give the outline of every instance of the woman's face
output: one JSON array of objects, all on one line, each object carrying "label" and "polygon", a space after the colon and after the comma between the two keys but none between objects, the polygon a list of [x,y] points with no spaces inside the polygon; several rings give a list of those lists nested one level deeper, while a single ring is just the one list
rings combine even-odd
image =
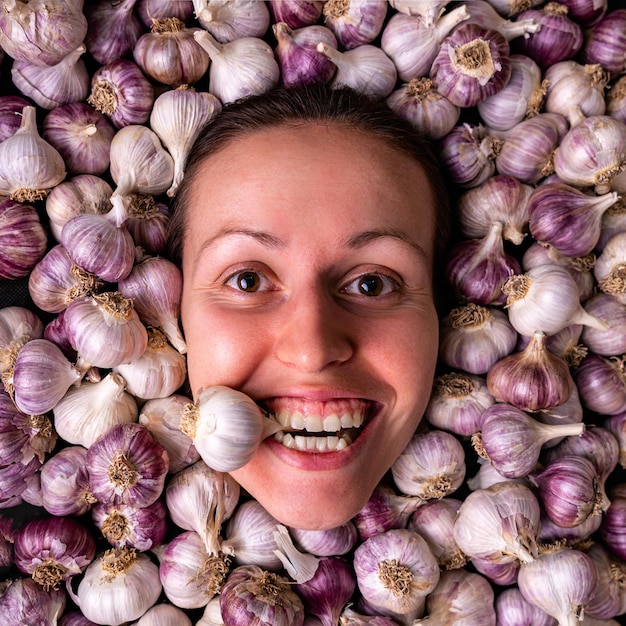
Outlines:
[{"label": "woman's face", "polygon": [[184,246],[182,320],[188,346],[188,375],[193,393],[211,385],[225,385],[245,392],[293,431],[265,440],[252,460],[232,474],[238,482],[283,524],[304,529],[332,528],[346,522],[359,511],[415,431],[429,397],[437,353],[438,325],[431,284],[435,216],[430,188],[419,164],[375,137],[331,125],[311,124],[257,131],[234,140],[204,162],[191,184]]}]

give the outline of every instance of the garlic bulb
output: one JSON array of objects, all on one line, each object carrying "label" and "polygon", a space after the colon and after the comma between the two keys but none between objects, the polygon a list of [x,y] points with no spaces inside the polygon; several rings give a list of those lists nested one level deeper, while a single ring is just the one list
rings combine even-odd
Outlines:
[{"label": "garlic bulb", "polygon": [[53,408],[55,428],[61,438],[70,443],[88,448],[102,435],[116,424],[137,422],[138,408],[135,399],[127,392],[124,379],[116,373],[111,372],[98,382],[83,381],[79,387],[71,388]]},{"label": "garlic bulb", "polygon": [[131,626],[192,626],[192,622],[183,610],[172,605],[163,603],[155,605],[146,611],[140,619]]},{"label": "garlic bulb", "polygon": [[258,2],[254,0],[193,0],[194,13],[200,25],[221,43],[231,42],[244,37],[263,37],[270,25],[270,12],[265,2]]},{"label": "garlic bulb", "polygon": [[599,292],[584,303],[585,310],[590,314],[605,321],[609,327],[603,331],[589,327],[584,327],[581,336],[582,343],[594,353],[604,356],[612,356],[626,353],[626,304],[622,303],[608,293]]},{"label": "garlic bulb", "polygon": [[156,98],[150,117],[150,127],[157,135],[174,160],[174,171],[172,183],[166,194],[171,197],[175,196],[183,177],[185,164],[192,145],[201,130],[222,108],[221,104],[217,98],[208,92],[198,92],[188,89],[178,89],[165,92]]},{"label": "garlic bulb", "polygon": [[26,106],[22,111],[22,120],[19,128],[13,135],[0,143],[0,195],[10,196],[14,200],[21,202],[32,202],[44,199],[50,190],[63,181],[66,175],[65,165],[61,156],[58,151],[38,134],[36,119],[36,110],[34,106]]},{"label": "garlic bulb", "polygon": [[323,11],[323,6],[326,0],[269,0],[269,6],[273,23],[284,22],[292,29],[300,28],[309,25],[315,24],[321,16]]},{"label": "garlic bulb", "polygon": [[0,96],[0,142],[13,135],[20,125],[21,121],[21,113],[24,107],[32,104],[27,100],[20,96],[7,95],[5,96]]},{"label": "garlic bulb", "polygon": [[263,93],[278,85],[280,70],[272,49],[265,41],[256,37],[246,37],[222,44],[217,41],[206,31],[198,31],[194,33],[195,39],[211,58],[211,62],[209,70],[209,91],[213,94],[224,104],[228,103],[248,95]]},{"label": "garlic bulb", "polygon": [[458,372],[450,372],[436,377],[433,383],[431,394],[424,416],[434,427],[464,436],[469,436],[479,431],[483,412],[490,406],[494,404],[495,400],[487,388],[485,380],[479,376]]},{"label": "garlic bulb", "polygon": [[157,195],[166,191],[172,183],[174,174],[174,160],[163,147],[157,134],[145,126],[141,125],[130,124],[119,130],[112,139],[110,153],[110,173],[117,186],[115,194],[123,196],[133,193],[152,194]]},{"label": "garlic bulb", "polygon": [[598,282],[598,286],[600,290],[613,296],[620,302],[626,304],[626,282],[624,278],[626,266],[626,232],[615,234],[606,242],[601,253],[597,258],[593,271],[595,277]]},{"label": "garlic bulb", "polygon": [[167,230],[170,219],[170,212],[168,206],[162,202],[156,202],[152,195],[131,194],[128,208],[128,216],[125,224],[136,245],[141,248],[149,255],[157,255],[165,253],[167,245]]},{"label": "garlic bulb", "polygon": [[31,339],[42,338],[44,329],[43,324],[36,314],[27,308],[16,306],[0,308],[0,372],[5,383],[5,373],[12,372],[15,359],[20,348]]},{"label": "garlic bulb", "polygon": [[317,556],[335,556],[347,554],[355,547],[357,540],[357,530],[355,525],[351,520],[342,525],[331,529],[321,530],[297,529],[290,526],[289,533],[298,549]]},{"label": "garlic bulb", "polygon": [[48,624],[56,623],[64,612],[67,604],[67,596],[62,589],[51,589],[46,591],[32,579],[22,577],[8,583],[4,588],[3,593],[0,597],[0,610],[5,616],[11,616],[10,626],[16,626],[36,620],[41,623]]},{"label": "garlic bulb", "polygon": [[371,0],[364,2],[358,0],[346,2],[342,0],[326,0],[323,9],[324,23],[335,35],[338,41],[346,51],[364,45],[371,44],[381,32],[387,13],[387,0]]},{"label": "garlic bulb", "polygon": [[266,418],[254,401],[242,392],[222,386],[213,386],[199,391],[196,403],[189,403],[185,408],[180,424],[181,430],[191,438],[204,462],[217,471],[229,472],[243,466],[253,457],[264,438],[282,429],[281,425]]},{"label": "garlic bulb", "polygon": [[495,605],[497,624],[504,626],[516,626],[521,623],[523,623],[534,626],[554,626],[554,619],[539,608],[525,600],[523,596],[517,587],[511,587],[502,591],[495,599]]},{"label": "garlic bulb", "polygon": [[78,606],[86,618],[101,624],[120,624],[138,619],[158,600],[162,590],[159,574],[158,566],[152,562],[148,556],[131,548],[112,548],[97,557],[87,568],[83,577],[78,586],[76,593],[70,590],[70,596]]}]

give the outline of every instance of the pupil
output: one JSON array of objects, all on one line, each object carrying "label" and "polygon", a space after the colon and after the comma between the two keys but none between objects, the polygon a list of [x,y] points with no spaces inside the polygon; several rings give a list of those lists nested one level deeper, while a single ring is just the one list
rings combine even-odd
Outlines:
[{"label": "pupil", "polygon": [[379,295],[382,290],[382,281],[378,277],[374,276],[364,277],[361,282],[359,286],[362,293],[366,295],[372,296]]},{"label": "pupil", "polygon": [[238,283],[241,290],[246,291],[253,291],[257,289],[258,285],[258,278],[256,274],[248,272],[240,275],[238,279]]}]

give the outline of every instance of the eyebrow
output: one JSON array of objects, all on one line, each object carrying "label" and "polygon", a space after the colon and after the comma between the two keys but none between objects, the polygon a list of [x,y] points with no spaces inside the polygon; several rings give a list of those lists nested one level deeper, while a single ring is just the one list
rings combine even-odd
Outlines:
[{"label": "eyebrow", "polygon": [[409,237],[407,233],[390,229],[375,229],[361,232],[347,238],[345,243],[349,248],[358,249],[363,247],[375,240],[388,237],[400,240],[410,246],[421,256],[428,260],[429,256],[423,247]]}]

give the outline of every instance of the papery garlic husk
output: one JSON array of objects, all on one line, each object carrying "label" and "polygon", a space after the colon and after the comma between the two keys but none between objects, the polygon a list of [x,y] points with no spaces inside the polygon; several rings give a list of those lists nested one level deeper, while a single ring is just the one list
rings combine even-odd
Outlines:
[{"label": "papery garlic husk", "polygon": [[478,457],[479,468],[475,475],[466,481],[467,486],[472,492],[481,489],[485,489],[497,483],[510,481],[530,486],[530,484],[526,477],[514,478],[508,478],[499,473],[497,469],[488,461],[482,457]]},{"label": "papery garlic husk", "polygon": [[581,52],[582,60],[587,63],[600,63],[613,77],[623,73],[626,66],[624,59],[624,54],[626,50],[626,39],[624,35],[624,27],[626,23],[626,15],[623,9],[613,9],[605,12],[601,19],[594,23],[585,32],[585,38]]},{"label": "papery garlic husk", "polygon": [[194,35],[195,39],[211,57],[211,62],[209,70],[209,91],[214,94],[224,105],[245,96],[264,93],[279,84],[280,70],[272,49],[264,40],[254,37],[246,37],[222,44],[217,41],[206,31],[197,31]]},{"label": "papery garlic husk", "polygon": [[170,604],[161,603],[163,604],[157,604],[147,610],[144,614],[133,626],[192,626],[192,622],[184,611]]},{"label": "papery garlic husk", "polygon": [[484,306],[504,304],[506,297],[503,287],[510,280],[510,276],[517,274],[521,269],[516,258],[505,251],[502,235],[504,224],[500,222],[494,222],[490,227],[489,231],[483,238],[463,240],[454,245],[448,254],[445,270],[446,276],[458,294],[470,302]]},{"label": "papery garlic husk", "polygon": [[494,404],[495,400],[487,388],[484,378],[463,372],[450,372],[436,377],[434,381],[430,398],[424,416],[432,426],[463,436],[469,436],[480,430],[482,415],[485,409]]},{"label": "papery garlic husk", "polygon": [[559,626],[573,626],[582,620],[585,607],[594,595],[598,580],[597,571],[593,562],[585,553],[575,549],[558,547],[550,551],[543,553],[533,563],[522,563],[518,576],[518,586],[525,599],[556,619]]},{"label": "papery garlic husk", "polygon": [[157,134],[145,126],[132,124],[119,130],[115,135],[111,143],[110,160],[110,173],[117,186],[114,194],[123,196],[133,193],[150,194],[157,195],[166,191],[172,183],[174,174],[174,161],[172,157],[163,147]]},{"label": "papery garlic husk", "polygon": [[605,114],[606,107],[605,96],[605,89],[609,79],[608,73],[598,64],[589,64],[583,65],[575,61],[569,60],[559,62],[547,68],[544,74],[544,79],[547,83],[547,90],[544,105],[545,111],[560,114],[567,118],[572,127],[586,117]]},{"label": "papery garlic husk", "polygon": [[86,50],[85,44],[81,44],[78,48],[63,58],[58,64],[48,67],[42,67],[38,65],[22,61],[15,61],[11,69],[12,81],[22,94],[27,96],[42,108],[49,110],[59,106],[83,100],[89,95],[90,81],[87,69],[82,57]]},{"label": "papery garlic husk", "polygon": [[596,247],[598,252],[601,252],[608,241],[615,235],[626,230],[626,199],[622,196],[626,190],[626,171],[614,178],[613,182],[623,178],[625,184],[623,189],[614,188],[621,195],[619,200],[603,214],[601,224],[601,233]]},{"label": "papery garlic husk", "polygon": [[596,115],[587,118],[569,130],[562,139],[554,155],[554,166],[556,174],[564,182],[578,187],[593,186],[597,194],[609,192],[611,180],[626,168],[626,124],[612,117],[604,115]]},{"label": "papery garlic husk", "polygon": [[495,563],[505,563],[517,560],[527,564],[533,561],[539,556],[536,540],[540,525],[540,504],[530,488],[524,485],[508,481],[495,484],[485,489],[476,490],[467,496],[460,507],[453,529],[454,538],[460,549],[469,557],[483,558]]},{"label": "papery garlic husk", "polygon": [[320,557],[329,556],[337,556],[347,554],[355,547],[358,536],[357,530],[355,525],[351,520],[340,526],[329,529],[320,530],[314,529],[300,529],[289,527],[289,532],[297,548],[303,551]]},{"label": "papery garlic husk", "polygon": [[60,243],[62,229],[66,222],[73,217],[82,213],[105,214],[111,210],[110,198],[113,192],[109,183],[100,177],[88,174],[81,174],[68,179],[53,188],[46,199],[45,209],[49,219],[50,229],[55,239]]},{"label": "papery garlic husk", "polygon": [[491,3],[484,0],[477,1],[473,1],[468,5],[470,12],[470,17],[467,23],[474,23],[484,28],[494,29],[504,36],[507,41],[539,31],[540,26],[532,19],[507,20],[499,13]]},{"label": "papery garlic husk", "polygon": [[217,98],[208,92],[199,92],[182,88],[162,93],[155,101],[150,117],[150,127],[158,136],[174,160],[174,173],[172,183],[166,194],[171,197],[175,196],[183,177],[186,161],[192,145],[201,130],[222,108],[221,104]]},{"label": "papery garlic husk", "polygon": [[605,546],[599,543],[595,543],[584,551],[593,561],[598,573],[598,583],[594,596],[585,608],[585,616],[601,619],[609,619],[624,613],[624,588],[623,581],[626,574],[626,565],[614,557]]},{"label": "papery garlic husk", "polygon": [[606,357],[590,353],[581,363],[574,373],[574,379],[578,388],[583,406],[592,411],[606,415],[615,415],[626,411],[626,354]]},{"label": "papery garlic husk", "polygon": [[406,120],[417,130],[430,139],[436,140],[444,137],[452,130],[459,120],[461,110],[436,90],[433,86],[430,78],[424,77],[412,79],[391,93],[386,100],[386,104],[399,116]]},{"label": "papery garlic husk", "polygon": [[34,303],[42,310],[52,313],[58,313],[65,309],[74,298],[86,296],[93,294],[101,284],[94,275],[84,271],[72,262],[66,250],[60,243],[48,250],[44,257],[33,267],[28,280],[29,293]]},{"label": "papery garlic husk", "polygon": [[543,112],[522,121],[508,130],[499,132],[494,129],[489,129],[490,134],[500,137],[501,145],[495,160],[495,164],[499,173],[511,176],[518,179],[523,183],[533,185],[554,173],[554,155],[561,139],[567,132],[569,127],[565,118],[558,114]]},{"label": "papery garlic husk", "polygon": [[615,191],[598,196],[591,196],[584,193],[579,189],[563,183],[547,183],[536,188],[530,196],[528,203],[530,233],[538,243],[555,248],[560,254],[570,257],[583,257],[593,251],[600,237],[602,214],[618,201],[619,197]]},{"label": "papery garlic husk", "polygon": [[432,553],[436,557],[441,568],[445,570],[457,569],[464,566],[467,562],[467,558],[457,546],[452,533],[454,522],[462,501],[447,497],[440,500],[428,502],[416,510],[409,520],[407,528],[418,532],[428,543]]},{"label": "papery garlic husk", "polygon": [[158,599],[162,590],[158,566],[152,562],[149,556],[132,548],[112,548],[99,555],[87,568],[83,577],[75,593],[69,588],[70,596],[78,606],[85,617],[96,623],[105,624],[120,624],[140,618]]},{"label": "papery garlic husk", "polygon": [[9,624],[15,626],[27,623],[33,623],[32,620],[36,620],[40,623],[47,624],[59,623],[58,620],[64,612],[67,602],[67,596],[64,590],[60,588],[47,591],[30,578],[18,578],[14,580],[3,582],[3,592],[0,596],[0,610],[5,617],[11,616]]},{"label": "papery garlic husk", "polygon": [[193,0],[194,12],[200,26],[211,34],[217,41],[224,43],[245,37],[263,37],[270,24],[270,11],[265,2],[260,3],[254,0]]},{"label": "papery garlic husk", "polygon": [[485,374],[495,362],[512,353],[517,341],[517,333],[510,323],[505,313],[494,307],[485,307],[472,303],[453,308],[442,320],[440,326],[440,338],[439,357],[441,361],[450,367],[462,370],[471,374]]},{"label": "papery garlic husk", "polygon": [[154,102],[155,95],[153,86],[135,62],[120,58],[99,67],[92,76],[91,85],[91,92],[87,100],[89,104],[109,118],[116,128],[120,129],[128,125],[136,125],[145,123],[149,118],[150,112]]},{"label": "papery garlic husk", "polygon": [[461,5],[442,15],[431,23],[424,23],[420,17],[401,13],[393,14],[383,29],[381,37],[381,48],[393,61],[397,68],[399,80],[407,82],[413,78],[427,75],[433,61],[437,55],[444,40],[457,25],[470,17],[466,6]]},{"label": "papery garlic husk", "polygon": [[41,477],[42,505],[45,510],[51,514],[57,516],[82,515],[90,510],[97,501],[89,489],[88,470],[86,463],[87,450],[81,446],[67,446],[57,452],[42,465],[40,473]]},{"label": "papery garlic husk", "polygon": [[343,87],[351,88],[375,98],[386,98],[393,90],[396,84],[397,72],[393,61],[379,48],[373,45],[366,44],[342,52],[321,42],[316,49],[329,58],[337,68],[330,85],[338,88]]},{"label": "papery garlic husk", "polygon": [[593,272],[598,284],[600,290],[613,296],[621,303],[626,304],[626,231],[617,234],[610,238],[605,244],[599,256],[597,257]]},{"label": "papery garlic husk", "polygon": [[488,97],[477,105],[478,111],[484,123],[491,128],[497,130],[508,130],[524,120],[538,114],[542,107],[546,92],[547,86],[543,80],[541,70],[534,60],[524,55],[516,54],[511,54],[509,58],[511,65],[511,72],[509,80],[505,86],[496,93]]},{"label": "papery garlic husk", "polygon": [[371,0],[367,2],[345,2],[341,0],[327,0],[323,7],[324,23],[335,35],[338,41],[345,50],[353,49],[362,45],[371,44],[381,32],[387,13],[387,2],[383,0]]},{"label": "papery garlic husk", "polygon": [[280,424],[267,418],[253,400],[242,392],[223,386],[212,386],[198,392],[196,402],[188,404],[183,413],[180,425],[181,430],[192,439],[197,450],[206,464],[218,471],[229,472],[243,466],[253,457],[264,438],[282,429]]},{"label": "papery garlic husk", "polygon": [[125,380],[118,374],[111,372],[98,382],[83,381],[79,387],[71,388],[53,408],[55,428],[64,441],[87,448],[112,427],[117,424],[137,422],[138,413],[137,403],[133,396],[127,392]]},{"label": "papery garlic husk", "polygon": [[206,55],[194,40],[193,33],[199,29],[195,27],[187,28],[184,22],[174,17],[154,19],[150,31],[140,36],[133,49],[133,58],[144,73],[155,81],[176,88],[182,85],[191,85],[197,83],[206,73],[210,62]]},{"label": "papery garlic husk", "polygon": [[606,114],[626,123],[626,76],[622,76],[611,85],[606,95]]},{"label": "papery garlic husk", "polygon": [[464,188],[470,188],[478,186],[495,173],[495,161],[502,144],[502,140],[488,134],[487,130],[482,124],[474,125],[465,122],[461,125],[456,126],[447,134],[441,138],[438,144],[439,155],[446,173],[450,176],[453,182]]},{"label": "papery garlic husk", "polygon": [[47,234],[42,225],[37,212],[33,206],[16,202],[8,198],[0,198],[0,280],[15,280],[27,276],[44,255],[47,248]]},{"label": "papery garlic husk", "polygon": [[219,596],[215,596],[205,605],[201,618],[196,622],[196,626],[224,626],[224,625],[219,604]]},{"label": "papery garlic husk", "polygon": [[88,447],[87,458],[89,473],[90,488],[93,494],[100,502],[114,504],[128,504],[139,507],[148,506],[158,499],[163,490],[168,467],[167,452],[152,436],[148,430],[136,423],[122,423],[112,427]]},{"label": "papery garlic husk", "polygon": [[112,369],[125,380],[127,389],[134,397],[144,400],[168,397],[174,393],[182,386],[186,379],[187,369],[185,357],[169,343],[165,334],[158,328],[148,327],[148,343],[146,349],[142,355],[131,361],[117,365]]},{"label": "papery garlic husk", "polygon": [[445,10],[447,5],[451,0],[389,0],[390,6],[399,12],[409,15],[419,16],[424,23],[428,26],[432,26]]},{"label": "papery garlic husk", "polygon": [[593,296],[583,304],[585,309],[589,314],[605,321],[608,325],[607,330],[600,330],[589,327],[583,328],[581,339],[584,345],[597,355],[608,356],[617,355],[626,353],[626,305],[609,294],[601,292]]},{"label": "papery garlic husk", "polygon": [[599,531],[599,535],[605,544],[611,551],[615,555],[622,560],[626,560],[626,534],[625,530],[626,510],[626,497],[623,495],[615,495],[611,494],[611,504],[605,513]]},{"label": "papery garlic husk", "polygon": [[134,12],[137,0],[121,0],[113,4],[106,1],[88,2],[84,9],[88,22],[88,27],[84,42],[90,54],[99,64],[103,65],[120,58],[127,56],[132,50],[136,42],[144,32],[144,26]]},{"label": "papery garlic husk", "polygon": [[147,346],[148,338],[147,331],[134,309],[132,300],[124,297],[118,292],[104,292],[96,295],[73,300],[65,311],[64,318],[71,343],[84,361],[94,366],[107,369],[134,360],[143,354]]},{"label": "papery garlic husk", "polygon": [[453,104],[463,108],[473,107],[502,89],[509,82],[511,71],[509,45],[503,35],[491,28],[484,28],[471,22],[471,16],[469,21],[459,25],[444,40],[429,70],[429,75],[438,91],[448,98]]},{"label": "papery garlic husk", "polygon": [[[41,465],[39,458],[35,456],[27,463],[23,463],[19,461],[0,468],[0,508],[4,509],[14,507],[26,502],[25,496],[34,481],[36,488],[38,473],[37,471]],[[33,502],[34,506],[39,506],[39,502]]]},{"label": "papery garlic husk", "polygon": [[517,626],[521,623],[531,624],[534,626],[554,626],[554,619],[539,608],[525,600],[523,596],[517,587],[511,587],[502,591],[495,599],[496,623],[502,626]]},{"label": "papery garlic husk", "polygon": [[353,521],[357,529],[359,538],[364,540],[393,528],[401,528],[406,527],[408,520],[414,511],[426,502],[420,498],[397,493],[395,488],[381,482],[376,487],[366,502],[354,517]]},{"label": "papery garlic husk", "polygon": [[453,620],[460,624],[465,621],[476,626],[491,626],[495,624],[494,591],[488,580],[480,574],[468,572],[462,569],[442,572],[440,579],[436,587],[428,596],[426,600],[426,621],[446,623],[453,614]]},{"label": "papery garlic husk", "polygon": [[180,430],[179,425],[181,416],[185,407],[190,401],[188,397],[180,394],[174,394],[169,397],[149,400],[142,406],[138,420],[140,424],[148,429],[154,437],[167,450],[170,463],[169,468],[170,473],[176,473],[200,460],[200,456],[190,438]]},{"label": "papery garlic husk", "polygon": [[102,175],[108,170],[110,159],[109,155],[111,142],[115,133],[115,129],[102,113],[97,111],[84,102],[73,102],[57,107],[46,115],[43,125],[43,137],[57,149],[63,158],[69,172],[75,174],[87,174]]},{"label": "papery garlic husk", "polygon": [[154,19],[171,17],[175,17],[186,23],[193,19],[193,5],[191,0],[137,0],[135,9],[136,13],[144,25],[148,28],[152,25]]},{"label": "papery garlic husk", "polygon": [[52,409],[65,394],[72,385],[79,384],[84,374],[69,362],[58,347],[53,343],[45,339],[33,339],[21,347],[16,357],[11,379],[7,381],[9,385],[8,391],[12,393],[16,405],[23,413],[35,415],[43,414]]},{"label": "papery garlic husk", "polygon": [[5,389],[10,387],[14,364],[20,348],[29,341],[43,336],[44,328],[43,323],[35,313],[27,308],[19,306],[8,306],[0,309],[0,371]]},{"label": "papery garlic husk", "polygon": [[135,507],[131,505],[119,505],[96,503],[91,510],[92,521],[111,546],[119,548],[123,547],[134,548],[139,551],[144,552],[162,543],[166,535],[167,529],[167,512],[162,497],[150,505],[143,507]]},{"label": "papery garlic husk", "polygon": [[273,23],[284,22],[291,28],[300,28],[307,25],[315,24],[321,17],[325,0],[269,0],[269,7]]},{"label": "papery garlic husk", "polygon": [[84,0],[75,0],[51,2],[47,0],[30,0],[26,2],[15,0],[6,0],[3,4],[3,9],[0,21],[0,47],[15,60],[31,62],[43,66],[51,66],[61,61],[64,57],[81,44],[87,31],[87,21],[82,12]]},{"label": "papery garlic husk", "polygon": [[166,596],[175,606],[186,609],[199,608],[203,607],[222,590],[223,585],[230,572],[230,560],[222,555],[211,555],[206,552],[202,537],[193,531],[186,531],[177,535],[167,543],[154,547],[153,552],[158,556],[161,582]]},{"label": "papery garlic husk", "polygon": [[570,397],[574,384],[569,368],[564,359],[549,351],[545,345],[545,332],[535,331],[528,345],[522,351],[511,354],[499,360],[489,369],[486,379],[488,389],[497,401],[511,404],[523,410],[531,412],[548,409],[561,405]]},{"label": "papery garlic husk", "polygon": [[609,431],[615,438],[618,443],[619,449],[619,454],[618,461],[622,468],[626,468],[626,413],[622,413],[608,417],[603,423],[603,427]]},{"label": "papery garlic husk", "polygon": [[24,107],[32,104],[29,101],[18,95],[2,95],[0,98],[0,142],[13,135],[19,127],[21,122],[21,113]]},{"label": "papery garlic husk", "polygon": [[36,110],[34,106],[26,106],[22,111],[22,121],[20,127],[12,136],[0,143],[0,195],[8,196],[19,202],[32,202],[44,199],[50,190],[63,181],[66,175],[65,165],[61,156],[58,151],[38,134],[36,119]]},{"label": "papery garlic husk", "polygon": [[116,282],[128,275],[132,269],[135,258],[135,250],[134,243],[124,224],[127,213],[123,196],[112,196],[112,209],[104,214],[84,213],[73,217],[66,222],[61,231],[61,241],[73,262],[82,269],[107,282]]},{"label": "papery garlic husk", "polygon": [[139,247],[148,255],[157,255],[165,253],[167,246],[167,231],[170,219],[170,212],[168,206],[162,202],[156,202],[153,196],[149,195],[134,194],[129,197],[128,216],[125,224],[135,243]]},{"label": "papery garlic husk", "polygon": [[355,552],[353,564],[357,578],[358,589],[365,600],[377,609],[402,614],[408,614],[421,607],[423,599],[434,590],[440,578],[439,566],[425,539],[415,531],[404,529],[392,529],[369,538],[359,545]]},{"label": "papery garlic husk", "polygon": [[474,435],[472,442],[478,454],[491,462],[499,473],[508,478],[519,478],[525,476],[534,469],[538,462],[543,444],[557,437],[580,435],[585,429],[585,423],[544,424],[533,418],[522,410],[506,403],[496,403],[484,411],[480,435]]},{"label": "papery garlic husk", "polygon": [[582,324],[605,330],[606,324],[594,316],[587,314],[580,303],[578,286],[566,268],[551,263],[547,263],[535,267],[522,274],[511,276],[504,284],[502,288],[506,296],[506,306],[511,324],[519,333],[530,337],[537,331],[541,331],[548,335],[555,334],[570,324]]},{"label": "papery garlic husk", "polygon": [[[555,425],[564,424],[579,423],[583,421],[584,416],[584,412],[578,391],[575,385],[570,396],[565,402],[558,406],[543,411],[539,411],[533,414],[534,418],[541,423]],[[544,443],[543,448],[546,449],[558,445],[562,439],[561,436]]]},{"label": "papery garlic husk", "polygon": [[278,22],[272,25],[272,30],[277,41],[275,49],[275,55],[280,67],[280,76],[281,84],[287,87],[305,84],[325,83],[329,82],[336,70],[334,63],[326,56],[317,50],[317,46],[322,43],[334,48],[338,46],[336,38],[330,30],[324,26],[316,24],[294,29],[289,27],[285,22]]},{"label": "papery garlic husk", "polygon": [[238,565],[256,565],[272,571],[277,571],[283,567],[283,563],[276,553],[279,547],[274,533],[278,530],[279,522],[255,500],[247,500],[242,502],[228,520],[225,527],[221,548],[223,553],[233,557]]},{"label": "papery garlic husk", "polygon": [[184,530],[194,531],[202,538],[207,554],[216,556],[220,554],[222,525],[230,518],[239,502],[240,492],[239,484],[228,474],[212,470],[201,460],[176,473],[169,482],[165,491],[167,506],[170,518],[178,526]]},{"label": "papery garlic husk", "polygon": [[447,432],[439,430],[428,431],[415,433],[403,451],[391,467],[394,482],[400,491],[404,494],[418,497],[425,500],[442,498],[456,491],[461,485],[465,476],[465,456],[462,446],[456,437]]},{"label": "papery garlic husk", "polygon": [[186,344],[178,323],[182,290],[182,272],[174,263],[163,257],[152,257],[146,256],[140,262],[136,263],[128,276],[118,282],[118,289],[124,296],[133,300],[134,307],[144,324],[157,327],[165,334],[172,345],[183,355],[186,351]]},{"label": "papery garlic husk", "polygon": [[507,175],[498,174],[488,178],[485,182],[462,193],[458,200],[456,208],[462,232],[466,237],[477,238],[485,236],[494,222],[498,221],[504,223],[502,237],[516,245],[521,244],[526,235],[529,218],[529,209],[528,202],[533,190],[532,186],[523,184],[517,179]]},{"label": "papery garlic husk", "polygon": [[[304,624],[305,615],[302,601],[291,588],[291,581],[273,572],[269,572],[254,565],[247,565],[235,568],[228,578],[222,590],[220,597],[220,607],[225,623],[239,626],[245,624],[258,623],[277,624],[288,624],[292,626],[300,626]],[[275,601],[280,596],[280,602]]]},{"label": "papery garlic husk", "polygon": [[47,591],[51,588],[56,588],[64,581],[82,572],[93,561],[96,551],[95,540],[86,528],[72,517],[49,517],[41,519],[34,519],[21,526],[16,534],[14,546],[15,554],[15,564],[22,573],[28,574]]}]

